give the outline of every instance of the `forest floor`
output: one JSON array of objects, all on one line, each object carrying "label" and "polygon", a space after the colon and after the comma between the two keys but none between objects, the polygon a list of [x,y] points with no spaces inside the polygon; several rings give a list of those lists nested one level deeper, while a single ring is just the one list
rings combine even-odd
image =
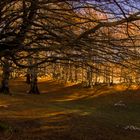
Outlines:
[{"label": "forest floor", "polygon": [[[94,87],[93,89],[83,88],[78,85],[66,85],[50,80],[46,81],[42,81],[39,83],[40,95],[33,95],[27,93],[28,87],[25,82],[19,79],[20,80],[13,80],[10,82],[12,95],[13,96],[0,94],[0,140],[140,140],[140,89],[135,90],[129,89],[126,91],[120,88],[116,87]],[[120,103],[123,105],[116,105]]]}]

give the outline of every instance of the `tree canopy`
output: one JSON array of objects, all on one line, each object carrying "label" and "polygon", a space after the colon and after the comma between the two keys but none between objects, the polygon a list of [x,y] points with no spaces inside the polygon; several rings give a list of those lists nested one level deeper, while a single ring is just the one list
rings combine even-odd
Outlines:
[{"label": "tree canopy", "polygon": [[[47,62],[66,61],[70,61],[74,62],[76,61],[88,63],[93,61],[95,58],[102,63],[106,61],[113,63],[119,63],[119,61],[123,59],[126,60],[135,58],[139,56],[138,45],[139,35],[140,5],[140,1],[128,0],[118,0],[120,1],[112,0],[75,0],[71,1],[67,0],[63,1],[59,0],[8,0],[0,2],[1,11],[0,12],[0,57],[7,56],[17,65],[23,67],[28,67],[28,58],[31,56],[33,60],[32,66],[33,66]],[[36,63],[35,59],[39,59]]]}]

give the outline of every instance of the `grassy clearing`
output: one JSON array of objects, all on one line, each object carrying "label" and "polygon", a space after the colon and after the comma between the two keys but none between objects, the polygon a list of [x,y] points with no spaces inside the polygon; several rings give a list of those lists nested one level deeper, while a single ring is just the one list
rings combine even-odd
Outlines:
[{"label": "grassy clearing", "polygon": [[[0,140],[8,140],[6,139],[15,140],[79,140],[140,140],[140,131],[128,130],[123,129],[128,125],[134,125],[140,128],[140,90],[126,90],[128,91],[121,90],[115,87],[109,88],[105,87],[103,88],[97,87],[93,89],[84,89],[79,86],[66,86],[55,81],[47,80],[49,81],[43,81],[39,83],[39,87],[42,92],[42,95],[31,95],[27,94],[28,86],[21,80],[17,80],[15,81],[11,81],[11,90],[13,94],[12,96],[0,95],[0,127],[7,126],[2,132],[0,129]],[[122,100],[126,107],[115,107],[114,104]]]}]

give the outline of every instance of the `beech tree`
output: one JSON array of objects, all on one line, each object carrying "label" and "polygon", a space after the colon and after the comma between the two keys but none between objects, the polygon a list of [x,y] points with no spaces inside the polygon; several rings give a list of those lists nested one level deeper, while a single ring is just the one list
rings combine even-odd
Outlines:
[{"label": "beech tree", "polygon": [[[100,0],[102,1],[94,0],[93,1],[83,0],[79,1],[75,0],[71,1],[67,0],[63,1],[57,0],[21,0],[17,1],[13,0],[8,0],[0,2],[0,54],[1,58],[6,57],[18,66],[24,68],[28,68],[33,70],[32,75],[36,76],[35,67],[44,63],[64,63],[73,65],[73,70],[75,66],[75,80],[77,80],[76,70],[84,64],[87,68],[88,75],[87,78],[90,82],[94,82],[93,78],[96,72],[104,73],[102,67],[106,67],[113,64],[120,65],[126,67],[130,67],[134,69],[139,69],[131,60],[135,59],[139,60],[139,52],[134,48],[138,48],[138,40],[136,37],[136,31],[139,31],[139,24],[140,17],[139,6],[140,2],[132,0],[122,0],[118,1],[114,0]],[[34,78],[33,87],[36,87],[37,83],[36,78]],[[27,63],[30,57],[32,58],[32,63]],[[106,78],[105,81],[110,83],[110,78]],[[89,73],[88,67],[91,69]],[[109,72],[107,68],[106,72]]]}]

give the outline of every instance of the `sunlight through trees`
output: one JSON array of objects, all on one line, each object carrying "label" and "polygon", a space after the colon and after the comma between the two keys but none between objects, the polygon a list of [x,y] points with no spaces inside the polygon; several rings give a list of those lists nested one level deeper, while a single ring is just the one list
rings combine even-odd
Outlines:
[{"label": "sunlight through trees", "polygon": [[2,81],[1,92],[8,93],[9,91],[8,81],[12,74],[11,69],[21,69],[22,76],[27,76],[28,81],[31,86],[29,93],[39,93],[37,86],[37,80],[40,75],[48,75],[55,79],[65,82],[80,82],[88,87],[92,87],[97,84],[104,84],[111,85],[114,83],[134,83],[139,84],[140,80],[139,59],[139,38],[140,2],[132,0],[92,0],[94,1],[86,0],[75,0],[71,1],[67,0],[63,1],[55,0],[21,0],[17,1],[13,0],[0,1],[0,49]]}]

